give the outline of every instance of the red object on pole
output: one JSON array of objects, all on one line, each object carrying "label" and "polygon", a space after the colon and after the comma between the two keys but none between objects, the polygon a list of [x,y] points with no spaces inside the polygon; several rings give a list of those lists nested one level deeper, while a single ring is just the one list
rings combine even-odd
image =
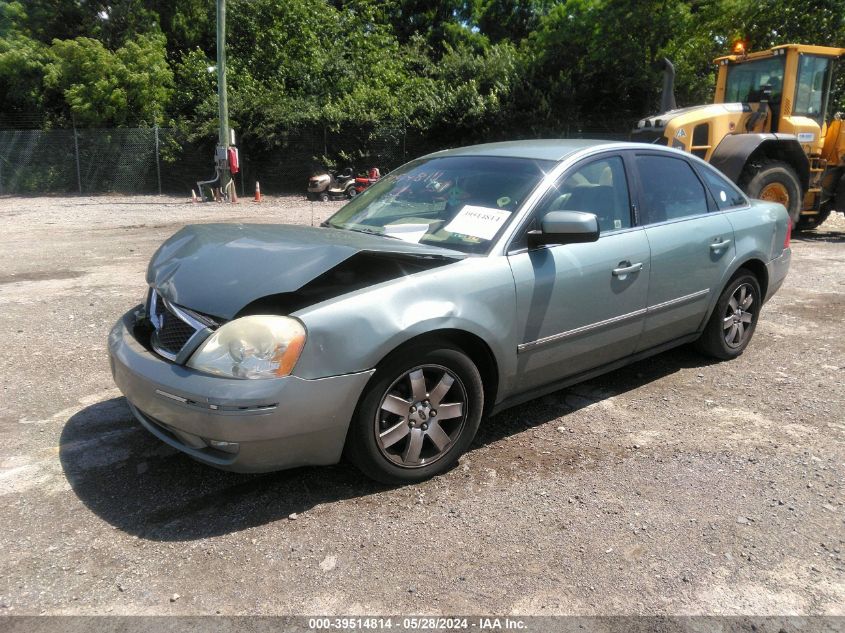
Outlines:
[{"label": "red object on pole", "polygon": [[237,148],[229,147],[227,151],[228,151],[228,157],[229,169],[232,174],[235,174],[239,172],[239,156]]}]

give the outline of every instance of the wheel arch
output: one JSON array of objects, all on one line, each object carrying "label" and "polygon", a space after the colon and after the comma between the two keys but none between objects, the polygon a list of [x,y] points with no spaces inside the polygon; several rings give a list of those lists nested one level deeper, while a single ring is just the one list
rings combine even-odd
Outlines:
[{"label": "wheel arch", "polygon": [[450,344],[465,353],[476,366],[481,375],[484,392],[484,413],[487,414],[492,409],[497,397],[499,386],[500,369],[494,353],[487,343],[479,336],[466,330],[454,328],[444,328],[427,331],[407,339],[384,355],[376,364],[376,368],[383,364],[385,360],[408,349],[422,345],[429,345],[434,346],[445,343]]},{"label": "wheel arch", "polygon": [[721,171],[733,181],[738,184],[747,165],[755,161],[766,160],[777,160],[788,164],[795,170],[802,188],[802,195],[809,187],[810,169],[809,160],[794,135],[758,133],[760,134],[739,134],[725,136],[714,151],[710,163]]},{"label": "wheel arch", "polygon": [[738,265],[730,276],[729,280],[734,278],[740,269],[745,269],[750,271],[756,277],[761,289],[761,296],[765,297],[767,292],[769,283],[767,267],[763,261],[758,258],[751,258],[744,261]]},{"label": "wheel arch", "polygon": [[718,302],[719,298],[724,290],[737,275],[740,270],[745,269],[752,273],[756,278],[760,286],[761,292],[761,297],[765,299],[769,284],[768,271],[765,263],[760,257],[752,256],[735,262],[723,277],[717,291],[711,299],[705,316],[700,327],[703,329],[709,320]]}]

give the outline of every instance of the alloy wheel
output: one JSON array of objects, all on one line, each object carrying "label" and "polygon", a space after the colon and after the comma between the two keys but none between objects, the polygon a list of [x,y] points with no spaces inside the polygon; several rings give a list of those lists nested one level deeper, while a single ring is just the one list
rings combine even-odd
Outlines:
[{"label": "alloy wheel", "polygon": [[375,431],[379,452],[392,463],[407,468],[416,468],[428,465],[443,457],[461,434],[467,419],[467,392],[459,376],[449,369],[440,365],[422,365],[405,372],[393,382],[382,397],[375,421]]},{"label": "alloy wheel", "polygon": [[735,289],[727,305],[725,314],[723,318],[723,326],[725,341],[730,348],[737,348],[742,346],[746,339],[751,333],[751,327],[754,321],[754,314],[757,309],[755,302],[755,293],[753,287],[747,283],[743,283]]}]

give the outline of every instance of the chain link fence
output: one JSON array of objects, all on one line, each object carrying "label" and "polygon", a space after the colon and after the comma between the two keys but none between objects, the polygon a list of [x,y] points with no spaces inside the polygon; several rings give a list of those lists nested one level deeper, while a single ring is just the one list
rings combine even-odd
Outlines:
[{"label": "chain link fence", "polygon": [[[123,128],[119,129],[0,129],[0,194],[105,193],[169,193],[189,196],[197,181],[212,178],[214,173],[213,155],[215,138],[192,142],[179,130],[164,128]],[[239,148],[241,171],[235,178],[238,194],[252,195],[256,181],[260,181],[263,193],[295,193],[304,191],[308,177],[323,167],[342,168],[349,166],[359,173],[375,165],[384,173],[415,157],[444,148],[421,133],[389,125],[377,128],[346,126],[337,131],[320,125],[277,132],[272,148],[245,133]],[[579,132],[568,136],[615,139],[626,138],[625,134]]]}]

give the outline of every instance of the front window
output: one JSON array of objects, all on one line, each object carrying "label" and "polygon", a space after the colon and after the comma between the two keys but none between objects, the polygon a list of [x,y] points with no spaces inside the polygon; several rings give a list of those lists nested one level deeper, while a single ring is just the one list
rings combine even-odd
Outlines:
[{"label": "front window", "polygon": [[631,227],[631,208],[623,161],[618,155],[590,162],[567,174],[548,191],[536,214],[539,219],[547,212],[567,210],[588,212],[596,214],[601,234]]},{"label": "front window", "polygon": [[775,104],[780,103],[782,95],[784,74],[785,56],[778,56],[770,58],[745,62],[729,66],[726,87],[725,102],[738,102],[747,103],[760,101],[762,88],[767,85],[771,86],[771,102]]},{"label": "front window", "polygon": [[550,161],[500,157],[468,156],[455,156],[415,160],[388,175],[347,204],[326,222],[332,228],[378,234],[411,242],[435,245],[468,253],[486,253],[511,219],[521,204],[555,163]]},{"label": "front window", "polygon": [[799,66],[798,79],[796,88],[794,114],[819,119],[824,115],[826,97],[830,83],[831,60],[827,58],[807,55],[801,55],[799,59]]}]

